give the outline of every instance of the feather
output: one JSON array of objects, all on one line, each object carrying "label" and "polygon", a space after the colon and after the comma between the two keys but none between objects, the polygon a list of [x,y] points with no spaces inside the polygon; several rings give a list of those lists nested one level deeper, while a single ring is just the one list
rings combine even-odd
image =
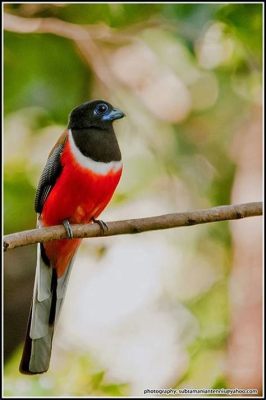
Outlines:
[{"label": "feather", "polygon": [[27,328],[26,338],[22,358],[20,365],[20,372],[26,374],[36,374],[45,372],[48,370],[50,362],[55,323],[56,323],[63,303],[70,274],[73,264],[73,257],[63,276],[58,279],[55,269],[45,263],[41,255],[41,245],[38,243],[37,256],[37,264],[34,287],[33,298]]},{"label": "feather", "polygon": [[43,207],[46,200],[56,181],[62,172],[61,157],[67,137],[67,133],[65,131],[59,139],[55,145],[50,153],[45,166],[41,175],[37,189],[35,199],[35,210],[37,213],[41,213]]}]

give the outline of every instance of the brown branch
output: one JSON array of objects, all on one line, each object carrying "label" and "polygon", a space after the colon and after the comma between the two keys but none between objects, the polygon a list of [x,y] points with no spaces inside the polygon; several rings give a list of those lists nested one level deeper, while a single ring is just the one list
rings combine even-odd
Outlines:
[{"label": "brown branch", "polygon": [[[237,205],[230,205],[192,211],[181,213],[175,213],[152,217],[136,219],[108,222],[108,229],[103,232],[98,224],[82,224],[72,225],[74,238],[83,238],[108,236],[138,233],[155,230],[159,230],[205,223],[239,219],[254,216],[262,215],[262,202],[249,203]],[[51,227],[29,230],[4,236],[3,246],[5,250],[46,241],[66,238],[66,231],[62,225]]]},{"label": "brown branch", "polygon": [[43,18],[41,17],[31,17],[33,18],[19,16],[5,12],[4,15],[4,29],[8,31],[27,34],[28,33],[50,33],[70,39],[81,40],[87,40],[89,34],[92,39],[116,43],[125,42],[133,39],[133,34],[147,28],[148,27],[153,27],[159,24],[155,21],[145,21],[145,24],[136,24],[128,28],[118,31],[102,22],[95,24],[84,24],[80,25],[65,21],[58,18],[48,17]]},{"label": "brown branch", "polygon": [[119,31],[103,23],[93,24],[85,24],[79,25],[56,18],[48,17],[43,18],[39,17],[23,17],[5,12],[3,20],[4,26],[4,30],[24,34],[31,34],[35,33],[44,34],[49,33],[72,40],[80,54],[88,65],[94,72],[97,78],[113,93],[117,92],[120,84],[112,73],[108,65],[108,61],[103,50],[102,43],[107,42],[113,43],[117,45],[121,45],[141,39],[136,37],[136,33],[148,27],[158,26],[158,21],[152,19],[145,21],[145,24],[138,23],[128,28]]}]

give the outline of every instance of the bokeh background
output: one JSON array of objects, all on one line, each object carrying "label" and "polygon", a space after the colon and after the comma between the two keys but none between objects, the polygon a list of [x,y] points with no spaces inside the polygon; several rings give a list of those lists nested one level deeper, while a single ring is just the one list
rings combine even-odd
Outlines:
[{"label": "bokeh background", "polygon": [[[34,228],[36,219],[33,208],[35,189],[49,151],[66,125],[71,108],[89,99],[103,98],[122,109],[128,117],[116,123],[116,130],[124,161],[123,176],[112,202],[102,215],[103,220],[126,219],[236,203],[262,200],[262,114],[261,108],[262,32],[262,4],[37,4],[5,4],[4,65],[4,231],[8,233]],[[51,367],[47,374],[31,377],[19,375],[18,366],[32,293],[36,252],[34,245],[5,253],[4,309],[5,396],[48,396],[79,395],[110,396],[143,395],[143,390],[155,388],[254,388],[262,392],[262,308],[262,240],[261,217],[142,234],[84,240],[77,256],[61,318],[55,336]]]}]

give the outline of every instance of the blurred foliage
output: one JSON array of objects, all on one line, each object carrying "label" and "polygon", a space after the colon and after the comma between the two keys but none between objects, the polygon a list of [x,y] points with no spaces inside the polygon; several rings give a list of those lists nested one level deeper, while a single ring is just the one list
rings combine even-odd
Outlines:
[{"label": "blurred foliage", "polygon": [[[46,109],[52,121],[64,124],[66,115],[73,106],[73,104],[78,104],[87,93],[89,89],[87,70],[81,60],[76,54],[70,41],[53,35],[31,35],[30,42],[27,36],[6,32],[4,45],[5,47],[5,78],[7,83],[5,87],[4,97],[6,114],[13,112],[18,109],[34,105]],[[14,79],[14,76],[18,76],[22,79]]]},{"label": "blurred foliage", "polygon": [[27,229],[30,225],[34,225],[36,218],[34,213],[28,213],[24,211],[28,209],[29,204],[31,204],[35,191],[27,177],[23,172],[23,168],[20,166],[14,166],[14,165],[10,167],[15,171],[11,174],[9,174],[7,169],[4,177],[5,185],[4,195],[5,213],[5,223],[4,225],[5,233],[8,233],[16,231],[18,222],[19,220],[20,229]]},{"label": "blurred foliage", "polygon": [[246,50],[248,54],[247,55],[247,59],[251,62],[255,59],[256,63],[261,67],[262,59],[262,4],[255,4],[250,8],[248,4],[244,4],[239,8],[237,4],[233,4],[228,7],[224,7],[220,9],[217,13],[217,18],[221,21],[225,22],[229,31],[231,30],[232,32]]},{"label": "blurred foliage", "polygon": [[[4,32],[4,103],[6,135],[4,190],[5,233],[33,228],[36,223],[33,208],[36,181],[53,138],[47,133],[50,126],[61,130],[66,126],[68,114],[73,107],[90,98],[102,96],[124,105],[135,141],[150,152],[137,154],[128,161],[128,181],[123,184],[114,200],[120,206],[150,193],[154,197],[165,187],[158,180],[169,177],[167,189],[175,199],[173,207],[201,208],[229,203],[236,167],[230,151],[232,139],[252,111],[252,107],[260,102],[262,51],[262,4],[74,4],[52,3],[46,4],[14,3],[5,5],[5,12],[25,18],[51,17],[74,24],[110,27],[114,40],[96,39],[97,44],[107,57],[126,43],[126,35],[133,35],[137,42],[142,40],[157,57],[157,62],[180,77],[192,99],[192,106],[186,116],[177,121],[158,118],[139,96],[142,90],[136,91],[116,77],[110,87],[98,78],[93,65],[82,56],[74,41],[52,34]],[[231,260],[231,238],[227,222],[202,228],[201,233],[189,236],[190,252],[197,257],[203,255],[216,269],[215,254],[219,254],[222,273],[221,279],[199,295],[183,303],[199,321],[201,335],[189,346],[190,364],[186,372],[177,382],[177,388],[186,385],[217,388],[227,386],[221,368],[228,331],[228,287],[227,276]],[[49,373],[40,377],[26,378],[16,372],[21,349],[20,346],[6,366],[5,396],[23,395],[30,396],[71,395],[120,396],[130,393],[128,384],[113,383],[106,379],[104,371],[95,371],[95,363],[86,355],[70,354],[64,369],[55,376]],[[220,40],[219,45],[225,52],[223,58],[209,64],[208,55],[201,62],[203,44],[209,45],[209,33]],[[180,205],[171,178],[178,179],[186,195]],[[12,135],[15,121],[23,121],[23,127],[16,123],[17,137]],[[133,143],[128,134],[129,143],[124,146],[129,153]],[[168,54],[167,45],[177,51]],[[38,151],[48,150],[38,158]]]},{"label": "blurred foliage", "polygon": [[109,382],[105,375],[105,371],[95,370],[95,363],[90,359],[89,355],[83,355],[75,353],[69,353],[64,365],[59,374],[54,375],[50,372],[41,376],[34,376],[26,377],[21,375],[17,370],[17,366],[19,363],[21,354],[21,350],[16,352],[10,360],[6,368],[5,393],[6,397],[12,396],[16,393],[20,393],[21,396],[35,396],[38,392],[38,396],[55,396],[59,393],[63,396],[82,396],[87,393],[91,395],[104,397],[107,396],[118,396],[127,395],[128,391],[128,385],[124,384],[114,384]]}]

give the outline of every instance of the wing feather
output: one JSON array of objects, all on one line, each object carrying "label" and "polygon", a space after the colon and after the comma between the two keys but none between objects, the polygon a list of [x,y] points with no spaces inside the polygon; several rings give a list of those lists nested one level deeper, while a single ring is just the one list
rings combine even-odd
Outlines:
[{"label": "wing feather", "polygon": [[[20,365],[20,372],[27,374],[36,374],[44,372],[48,370],[50,361],[55,322],[56,322],[61,308],[73,262],[71,261],[66,269],[65,274],[58,279],[56,272],[46,255],[43,245],[38,242],[37,249],[37,263],[32,303],[27,328],[26,338],[22,357]],[[37,190],[35,200],[35,209],[37,213],[41,213],[45,202],[51,191],[62,170],[61,160],[61,156],[67,137],[67,132],[64,132],[61,136],[49,155],[48,159],[41,176]],[[37,227],[42,223],[38,217]]]},{"label": "wing feather", "polygon": [[62,171],[61,156],[67,137],[67,132],[65,131],[61,136],[55,145],[50,153],[45,166],[41,175],[37,189],[35,199],[35,210],[37,213],[41,213],[45,202],[56,181],[60,175]]}]

